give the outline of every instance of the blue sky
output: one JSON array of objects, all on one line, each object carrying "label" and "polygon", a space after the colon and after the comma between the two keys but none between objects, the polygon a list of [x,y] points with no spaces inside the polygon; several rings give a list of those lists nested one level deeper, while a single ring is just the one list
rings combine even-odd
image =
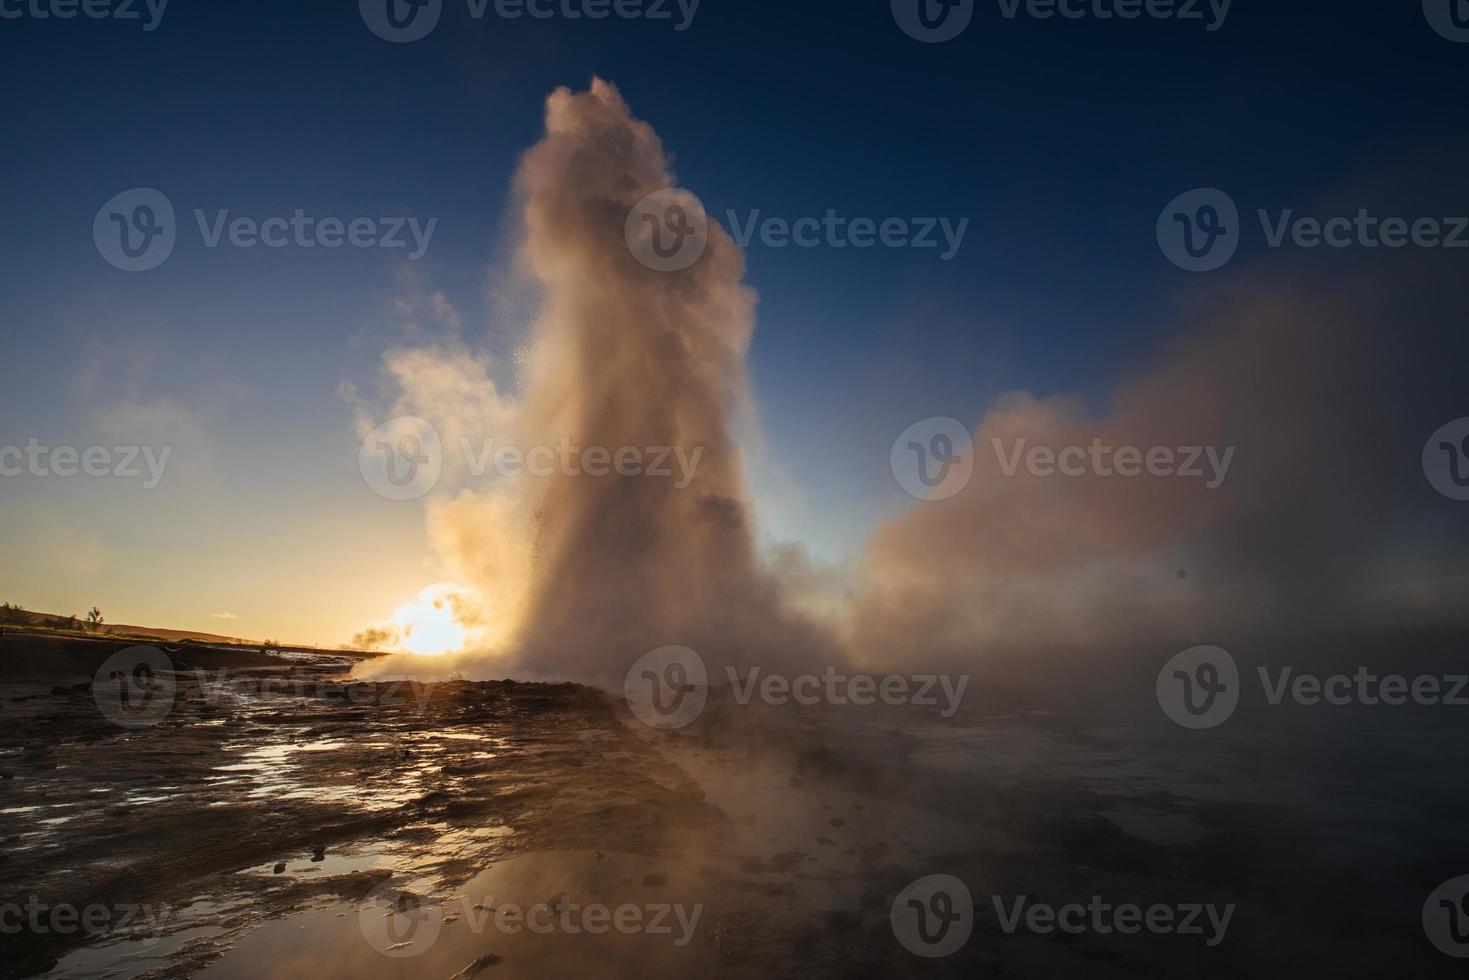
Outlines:
[{"label": "blue sky", "polygon": [[[519,155],[539,137],[544,97],[557,85],[584,86],[594,74],[613,81],[674,154],[680,181],[723,215],[968,218],[962,250],[949,262],[926,250],[750,247],[748,279],[762,298],[750,363],[772,472],[759,482],[767,532],[800,537],[827,559],[851,554],[875,519],[907,501],[885,472],[891,440],[914,420],[938,414],[976,422],[1002,391],[1074,392],[1098,401],[1178,328],[1173,302],[1194,278],[1166,261],[1153,236],[1160,208],[1183,190],[1214,185],[1255,206],[1305,208],[1394,149],[1455,151],[1469,51],[1431,31],[1418,5],[1235,2],[1221,31],[1175,21],[1008,20],[983,3],[965,35],[942,45],[917,44],[896,27],[887,2],[805,3],[704,0],[689,30],[644,20],[473,20],[454,2],[428,39],[396,46],[372,35],[351,3],[226,5],[173,0],[154,32],[123,21],[0,19],[0,77],[7,91],[0,317],[7,382],[0,389],[0,443],[85,442],[130,409],[195,452],[160,494],[10,479],[3,487],[7,546],[24,555],[64,532],[97,541],[93,560],[0,571],[0,591],[44,608],[121,607],[124,617],[209,629],[211,612],[230,611],[249,635],[301,626],[334,602],[333,621],[303,639],[325,642],[427,583],[420,514],[362,496],[344,381],[368,386],[402,326],[390,308],[408,283],[443,292],[464,317],[465,336],[508,354],[522,326],[491,298],[510,249],[507,193]],[[206,249],[190,227],[192,208],[235,215],[410,216],[439,219],[428,255],[415,264],[386,249]],[[105,264],[90,239],[93,214],[116,192],[157,187],[176,205],[184,227],[174,255],[158,270],[132,275]],[[367,562],[380,569],[371,584],[342,574]]]}]

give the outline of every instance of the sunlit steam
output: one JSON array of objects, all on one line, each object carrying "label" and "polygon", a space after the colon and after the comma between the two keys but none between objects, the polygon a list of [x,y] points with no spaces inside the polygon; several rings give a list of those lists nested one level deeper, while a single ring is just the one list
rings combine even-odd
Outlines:
[{"label": "sunlit steam", "polygon": [[[467,674],[557,676],[587,680],[620,678],[626,666],[651,649],[674,643],[694,646],[714,662],[811,655],[823,645],[818,635],[785,609],[776,584],[756,559],[743,460],[730,430],[749,399],[744,357],[754,328],[755,295],[744,283],[744,257],[727,232],[711,223],[706,249],[691,267],[667,273],[640,264],[623,239],[627,216],[642,198],[675,185],[668,160],[652,127],[634,118],[615,87],[596,79],[588,92],[555,91],[547,101],[546,136],[526,153],[515,182],[524,227],[519,263],[543,301],[524,353],[521,389],[511,397],[495,388],[493,359],[460,340],[390,351],[384,361],[396,415],[418,415],[434,423],[444,444],[594,447],[665,447],[699,464],[677,482],[645,475],[591,475],[562,471],[537,476],[466,472],[463,459],[446,459],[446,477],[428,502],[429,535],[447,576],[472,588],[497,633],[461,639],[467,651],[452,667]],[[435,648],[460,637],[445,627],[421,627]],[[422,668],[390,658],[365,668],[373,672]]]}]

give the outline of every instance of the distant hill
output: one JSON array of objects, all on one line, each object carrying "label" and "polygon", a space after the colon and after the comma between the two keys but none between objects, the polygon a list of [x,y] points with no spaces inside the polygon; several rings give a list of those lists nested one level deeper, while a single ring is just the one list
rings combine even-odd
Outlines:
[{"label": "distant hill", "polygon": [[58,630],[66,632],[84,632],[94,636],[151,637],[172,641],[191,640],[208,643],[249,644],[256,642],[240,638],[196,631],[179,630],[123,624],[106,623],[96,630],[89,630],[83,620],[63,615],[11,608],[0,610],[0,624],[25,628],[37,628]]}]

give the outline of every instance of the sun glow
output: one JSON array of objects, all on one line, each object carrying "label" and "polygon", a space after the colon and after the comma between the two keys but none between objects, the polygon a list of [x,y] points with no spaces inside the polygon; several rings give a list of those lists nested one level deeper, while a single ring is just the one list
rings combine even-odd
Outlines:
[{"label": "sun glow", "polygon": [[437,656],[464,650],[469,638],[470,629],[462,620],[463,598],[456,588],[446,583],[425,588],[415,601],[400,606],[391,617],[391,625],[397,636],[397,646],[399,651],[428,656]]}]

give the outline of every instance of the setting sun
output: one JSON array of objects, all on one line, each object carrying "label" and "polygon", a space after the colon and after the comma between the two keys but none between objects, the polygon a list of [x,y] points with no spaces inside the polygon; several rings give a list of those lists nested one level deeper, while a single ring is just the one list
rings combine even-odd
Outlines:
[{"label": "setting sun", "polygon": [[460,622],[456,613],[457,597],[451,585],[435,585],[423,590],[416,601],[400,606],[392,615],[392,624],[398,635],[398,646],[401,651],[415,654],[436,656],[464,650],[469,630]]}]

